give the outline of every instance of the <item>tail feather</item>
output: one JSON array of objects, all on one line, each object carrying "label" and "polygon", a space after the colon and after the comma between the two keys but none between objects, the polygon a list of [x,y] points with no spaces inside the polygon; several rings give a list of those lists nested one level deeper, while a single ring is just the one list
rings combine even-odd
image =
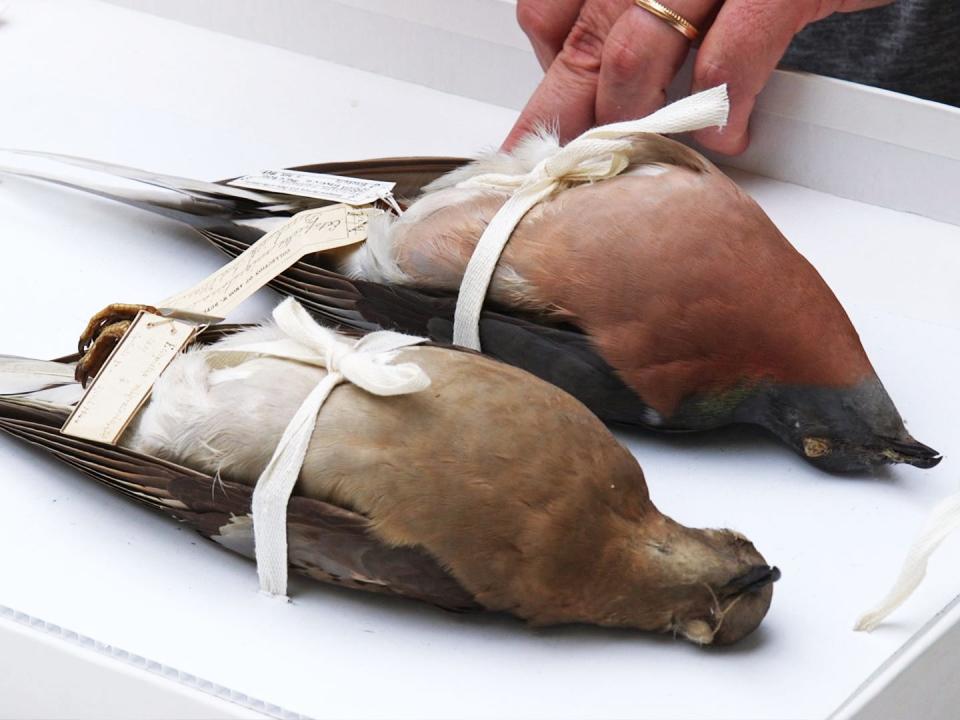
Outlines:
[{"label": "tail feather", "polygon": [[63,408],[70,408],[79,400],[83,390],[74,378],[74,368],[72,364],[38,360],[13,356],[0,355],[0,396],[18,399],[28,403],[36,403]]},{"label": "tail feather", "polygon": [[[0,172],[59,185],[128,205],[181,222],[197,230],[231,255],[236,255],[293,214],[324,203],[316,199],[257,192],[224,184],[174,176],[78,157],[38,151],[0,149]],[[332,163],[295,168],[302,171],[344,175],[396,182],[395,196],[405,198],[417,195],[425,183],[465,163],[462,158],[394,158],[348,163]]]},{"label": "tail feather", "polygon": [[249,201],[265,205],[272,205],[277,203],[278,198],[274,195],[216,183],[153,172],[116,164],[68,155],[38,151],[20,150],[3,150],[2,154],[46,160],[54,167],[67,165],[140,182],[179,193],[192,193],[221,198],[230,198]]},{"label": "tail feather", "polygon": [[316,201],[255,192],[222,184],[173,176],[71,156],[24,150],[0,150],[0,172],[60,185],[157,213],[199,228],[225,225],[262,218],[285,218],[305,207],[315,205]]},{"label": "tail feather", "polygon": [[68,184],[76,182],[80,189],[85,189],[85,185],[80,183],[81,178],[89,177],[91,184],[98,181],[108,187],[119,178],[136,183],[145,198],[162,202],[190,204],[200,202],[211,208],[228,208],[243,203],[260,207],[269,211],[288,211],[295,205],[290,199],[271,194],[258,192],[223,184],[170,175],[79,157],[38,151],[5,149],[0,151],[0,171]]}]

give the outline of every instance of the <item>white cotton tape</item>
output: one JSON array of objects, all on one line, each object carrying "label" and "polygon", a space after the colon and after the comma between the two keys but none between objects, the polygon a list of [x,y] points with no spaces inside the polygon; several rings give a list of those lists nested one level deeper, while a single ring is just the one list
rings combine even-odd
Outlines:
[{"label": "white cotton tape", "polygon": [[463,276],[455,311],[453,335],[454,344],[480,351],[479,328],[480,313],[497,263],[516,226],[531,208],[554,192],[561,182],[592,182],[614,177],[628,167],[632,136],[643,133],[679,133],[726,124],[729,108],[726,84],[722,85],[675,102],[644,118],[601,126],[587,131],[542,161],[530,173],[519,175],[492,174],[475,176],[460,186],[482,186],[513,190],[512,196],[499,210],[480,238]]},{"label": "white cotton tape", "polygon": [[877,607],[863,615],[853,628],[857,631],[871,631],[881,624],[886,617],[903,604],[920,584],[925,576],[929,559],[946,537],[960,527],[960,491],[940,501],[933,510],[927,522],[908,552],[899,576],[886,596]]},{"label": "white cotton tape", "polygon": [[274,596],[286,597],[288,574],[287,510],[291,495],[303,465],[319,412],[332,391],[340,383],[349,382],[372,394],[386,396],[415,393],[430,387],[430,379],[420,367],[412,363],[389,364],[397,350],[424,342],[426,338],[385,331],[371,333],[355,342],[348,342],[334,332],[317,324],[296,300],[287,299],[274,310],[273,315],[279,329],[286,337],[278,340],[225,348],[224,352],[247,352],[325,367],[329,371],[303,402],[288,424],[269,462],[257,481],[252,498],[252,510],[257,568],[262,592]]}]

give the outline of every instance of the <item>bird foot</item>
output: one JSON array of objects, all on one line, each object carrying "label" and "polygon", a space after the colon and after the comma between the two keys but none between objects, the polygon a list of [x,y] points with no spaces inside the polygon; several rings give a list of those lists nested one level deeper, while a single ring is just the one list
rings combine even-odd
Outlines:
[{"label": "bird foot", "polygon": [[141,311],[159,314],[156,308],[148,305],[115,303],[108,306],[93,316],[81,336],[78,345],[78,350],[81,355],[75,370],[75,378],[84,388],[95,377],[107,359],[129,328],[133,320]]}]

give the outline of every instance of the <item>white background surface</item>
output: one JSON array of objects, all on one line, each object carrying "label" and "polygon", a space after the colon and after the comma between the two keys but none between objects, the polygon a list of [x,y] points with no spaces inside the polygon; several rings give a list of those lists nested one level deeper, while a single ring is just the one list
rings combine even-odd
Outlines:
[{"label": "white background surface", "polygon": [[61,634],[48,633],[33,625],[6,617],[0,611],[0,716],[7,718],[96,718],[100,720],[128,720],[135,716],[149,717],[155,720],[177,720],[183,718],[262,718],[266,716],[215,696],[215,689],[191,689],[182,682],[172,683],[159,667],[152,666],[149,672],[115,659],[108,654],[83,646],[84,642],[66,642]]},{"label": "white background surface", "polygon": [[[762,630],[735,648],[706,651],[669,638],[582,628],[531,630],[507,618],[455,616],[420,605],[297,582],[292,606],[269,602],[257,594],[253,566],[7,438],[0,438],[0,559],[0,603],[299,713],[322,717],[643,717],[766,718],[825,717],[959,590],[954,569],[960,556],[960,538],[951,539],[932,563],[930,578],[913,600],[872,636],[851,633],[853,619],[885,591],[912,536],[935,501],[958,486],[956,410],[960,400],[954,361],[959,351],[960,228],[756,177],[736,175],[792,241],[813,261],[846,305],[880,374],[916,436],[948,455],[935,471],[895,468],[873,477],[836,477],[818,473],[783,447],[753,433],[730,431],[700,438],[627,437],[645,468],[653,497],[662,509],[687,525],[728,526],[745,532],[784,574]],[[41,2],[8,2],[0,37],[1,83],[0,145],[57,151],[211,179],[277,166],[401,154],[467,154],[500,141],[514,119],[511,111],[90,2]],[[183,229],[132,209],[5,177],[0,185],[0,229],[5,254],[0,299],[4,352],[45,357],[68,353],[91,312],[112,301],[151,301],[189,285],[222,263],[222,257]],[[237,316],[254,318],[270,306],[266,292]],[[0,678],[0,715],[8,689]]]}]

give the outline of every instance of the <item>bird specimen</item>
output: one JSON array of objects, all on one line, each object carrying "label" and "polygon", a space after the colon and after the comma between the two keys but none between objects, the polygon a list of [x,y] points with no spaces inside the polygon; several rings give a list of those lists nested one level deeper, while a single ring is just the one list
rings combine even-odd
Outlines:
[{"label": "bird specimen", "polygon": [[[772,583],[779,575],[744,536],[732,531],[688,529],[660,513],[652,503],[638,462],[582,404],[568,394],[526,372],[475,353],[422,344],[395,351],[388,363],[415,367],[430,379],[421,391],[381,398],[347,382],[332,390],[318,413],[287,516],[290,565],[316,578],[376,592],[411,596],[453,609],[505,611],[537,625],[583,623],[673,633],[701,644],[736,642],[757,627],[771,605]],[[329,334],[289,299],[275,311],[276,322],[232,332],[207,331],[193,348],[177,357],[158,381],[148,402],[114,448],[57,433],[78,393],[74,365],[7,358],[0,361],[0,428],[38,445],[107,484],[167,512],[229,548],[250,554],[256,518],[250,516],[250,495],[295,412],[330,371],[332,361],[295,361],[264,349],[280,342],[299,358],[314,352],[302,339],[302,332]],[[85,346],[94,347],[110,324],[97,321]],[[305,331],[292,332],[281,308],[297,317]],[[334,336],[347,349],[357,338]]]},{"label": "bird specimen", "polygon": [[[702,431],[730,424],[763,426],[811,463],[828,471],[856,471],[896,462],[930,469],[941,455],[912,437],[870,362],[844,309],[815,269],[784,238],[760,207],[709,161],[690,148],[657,134],[636,135],[625,172],[597,183],[567,182],[528,212],[515,229],[495,273],[478,327],[484,353],[527,370],[570,392],[606,421],[636,425],[658,431]],[[357,249],[305,258],[276,279],[273,286],[299,299],[314,314],[355,329],[390,328],[450,343],[458,288],[477,239],[512,191],[476,182],[481,177],[522,175],[559,150],[555,137],[543,134],[530,137],[511,153],[491,153],[471,163],[441,158],[383,160],[315,166],[304,169],[398,182],[396,195],[416,198],[401,218],[373,223],[367,243]],[[226,252],[235,255],[292,214],[318,201],[158,175],[76,159],[44,156],[53,166],[16,171],[95,192],[185,221]],[[132,184],[128,188],[105,187],[70,173],[77,168],[124,177]]]}]

